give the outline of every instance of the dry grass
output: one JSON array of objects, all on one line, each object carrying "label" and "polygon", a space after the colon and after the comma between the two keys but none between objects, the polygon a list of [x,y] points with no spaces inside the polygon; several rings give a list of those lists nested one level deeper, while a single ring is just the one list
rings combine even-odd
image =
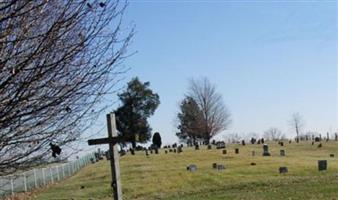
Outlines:
[{"label": "dry grass", "polygon": [[[323,148],[317,148],[317,144],[313,146],[306,142],[298,144],[288,144],[284,147],[274,144],[270,144],[271,157],[262,157],[262,145],[248,145],[244,146],[236,145],[227,146],[228,154],[222,156],[222,150],[207,150],[203,145],[199,151],[185,148],[183,153],[179,154],[170,153],[165,155],[163,149],[159,155],[152,155],[146,159],[144,152],[139,152],[134,156],[128,155],[121,158],[121,170],[123,193],[123,199],[153,200],[158,199],[180,199],[185,200],[208,199],[212,200],[225,199],[338,199],[338,165],[337,158],[330,158],[329,154],[333,153],[338,157],[338,142],[323,142]],[[30,197],[37,200],[50,199],[72,199],[76,200],[85,199],[112,199],[110,187],[110,176],[109,165],[107,161],[102,161],[84,168],[76,175],[56,184]],[[328,172],[317,172],[317,160],[328,159]],[[227,168],[223,171],[216,171],[212,169],[212,163],[223,163]],[[196,164],[198,168],[197,172],[192,173],[185,170],[188,164]],[[287,166],[290,172],[285,175],[280,175],[277,170],[281,166]],[[279,157],[279,149],[285,149],[287,157]],[[234,154],[234,148],[240,147],[240,154]],[[256,150],[256,157],[251,156],[251,150]],[[251,166],[250,162],[255,162],[257,166]],[[81,190],[81,186],[86,187]]]}]

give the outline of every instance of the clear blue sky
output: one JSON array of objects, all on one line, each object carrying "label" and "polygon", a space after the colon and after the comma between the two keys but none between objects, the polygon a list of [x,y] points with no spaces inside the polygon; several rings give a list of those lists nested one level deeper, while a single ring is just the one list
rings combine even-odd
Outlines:
[{"label": "clear blue sky", "polygon": [[[176,141],[174,122],[178,109],[178,104],[187,90],[189,78],[196,78],[204,76],[217,86],[217,90],[222,94],[225,102],[232,114],[233,122],[228,132],[246,133],[251,132],[261,133],[272,126],[280,129],[288,136],[294,135],[288,123],[292,113],[298,112],[303,115],[305,122],[305,131],[311,130],[325,133],[329,131],[337,131],[337,94],[338,90],[337,59],[337,3],[333,1],[320,3],[303,1],[296,3],[289,1],[282,1],[273,3],[245,1],[240,2],[234,1],[135,1],[131,0],[124,19],[126,23],[132,22],[136,24],[136,35],[129,51],[139,52],[127,60],[124,64],[132,68],[126,76],[126,82],[136,75],[143,81],[150,81],[152,89],[160,95],[161,104],[155,114],[150,120],[153,130],[161,133],[164,143],[169,143]],[[102,136],[107,133],[104,129]]]}]

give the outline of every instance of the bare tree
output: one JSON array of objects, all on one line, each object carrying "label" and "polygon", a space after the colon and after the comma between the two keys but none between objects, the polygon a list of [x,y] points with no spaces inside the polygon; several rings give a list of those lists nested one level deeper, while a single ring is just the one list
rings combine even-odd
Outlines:
[{"label": "bare tree", "polygon": [[206,142],[209,142],[212,137],[224,130],[226,130],[231,122],[230,113],[225,105],[221,94],[216,92],[216,87],[210,83],[210,82],[207,78],[203,78],[198,80],[192,79],[191,78],[189,91],[188,96],[192,97],[198,105],[203,114],[202,127],[202,133]]},{"label": "bare tree", "polygon": [[268,140],[272,140],[276,141],[284,138],[284,136],[281,131],[278,128],[272,127],[270,128],[264,132],[264,136],[263,137]]},{"label": "bare tree", "polygon": [[133,28],[122,30],[122,16],[127,4],[116,1],[101,1],[69,0],[65,1],[53,0],[39,0],[35,1],[25,0],[16,1],[12,0],[0,1],[0,175],[9,174],[35,165],[37,160],[41,160],[50,156],[50,147],[54,144],[60,146],[76,140],[83,131],[90,123],[106,106],[102,101],[103,97],[113,93],[116,85],[119,81],[119,75],[127,70],[121,63],[126,56],[126,49],[133,35]]},{"label": "bare tree", "polygon": [[304,125],[303,117],[298,113],[294,113],[294,115],[293,113],[290,121],[289,121],[291,128],[295,130],[296,134],[296,142],[299,143],[299,135],[301,132]]}]

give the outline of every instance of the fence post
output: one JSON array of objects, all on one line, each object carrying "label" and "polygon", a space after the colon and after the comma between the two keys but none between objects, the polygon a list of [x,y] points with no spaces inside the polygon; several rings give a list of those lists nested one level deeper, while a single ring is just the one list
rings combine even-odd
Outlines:
[{"label": "fence post", "polygon": [[12,196],[14,196],[14,185],[13,176],[11,176],[11,188]]},{"label": "fence post", "polygon": [[45,168],[42,168],[43,184],[44,185],[46,185],[45,172]]},{"label": "fence post", "polygon": [[63,178],[65,178],[65,174],[64,165],[63,163],[62,168]]},{"label": "fence post", "polygon": [[54,182],[52,171],[52,168],[49,168],[50,173],[51,177],[51,181],[53,185]]},{"label": "fence post", "polygon": [[58,181],[60,181],[60,175],[59,170],[59,166],[56,166],[57,171]]},{"label": "fence post", "polygon": [[24,191],[27,192],[27,184],[26,175],[27,174],[23,173],[24,179]]},{"label": "fence post", "polygon": [[39,187],[37,185],[37,180],[36,169],[33,170],[34,176],[35,188]]}]

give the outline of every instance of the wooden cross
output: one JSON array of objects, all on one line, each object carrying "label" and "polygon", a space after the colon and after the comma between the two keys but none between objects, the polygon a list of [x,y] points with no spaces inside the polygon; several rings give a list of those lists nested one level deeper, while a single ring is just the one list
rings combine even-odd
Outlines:
[{"label": "wooden cross", "polygon": [[110,164],[111,164],[112,182],[111,186],[113,190],[113,199],[116,200],[122,200],[122,191],[120,177],[119,157],[118,148],[117,148],[119,140],[118,141],[115,121],[115,117],[114,113],[111,113],[107,114],[107,120],[108,136],[107,138],[103,138],[88,140],[88,144],[91,145],[109,144],[109,154],[111,155]]}]

